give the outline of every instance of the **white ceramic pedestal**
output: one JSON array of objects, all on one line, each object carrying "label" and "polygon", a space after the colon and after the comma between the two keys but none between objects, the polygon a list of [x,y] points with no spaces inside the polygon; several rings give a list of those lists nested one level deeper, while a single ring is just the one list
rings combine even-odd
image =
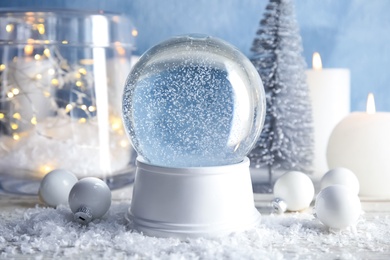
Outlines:
[{"label": "white ceramic pedestal", "polygon": [[260,220],[260,214],[254,206],[253,194],[249,169],[249,161],[246,157],[243,162],[232,165],[209,167],[177,168],[171,168],[155,166],[138,161],[131,206],[128,212],[128,217],[132,221],[134,229],[151,236],[168,237],[172,236],[181,238],[206,236],[213,237],[246,230],[258,224]]}]

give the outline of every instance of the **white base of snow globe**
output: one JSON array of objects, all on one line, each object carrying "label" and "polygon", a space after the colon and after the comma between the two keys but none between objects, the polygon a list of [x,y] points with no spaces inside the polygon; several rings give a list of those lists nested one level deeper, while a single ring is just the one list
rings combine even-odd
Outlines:
[{"label": "white base of snow globe", "polygon": [[162,237],[177,237],[181,238],[192,237],[214,237],[242,231],[252,228],[260,222],[260,214],[254,206],[253,194],[249,169],[249,161],[246,157],[242,162],[232,165],[209,167],[177,168],[160,167],[147,164],[138,160],[132,202],[128,212],[128,218],[132,223],[134,229],[147,235]]}]

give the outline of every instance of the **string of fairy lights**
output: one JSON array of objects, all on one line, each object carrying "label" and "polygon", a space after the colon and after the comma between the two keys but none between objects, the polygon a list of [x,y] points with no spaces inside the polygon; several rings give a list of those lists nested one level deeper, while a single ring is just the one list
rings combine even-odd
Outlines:
[{"label": "string of fairy lights", "polygon": [[[19,123],[26,123],[28,120],[33,126],[38,123],[38,112],[33,101],[29,97],[30,92],[41,91],[43,98],[52,99],[51,107],[45,109],[64,110],[69,113],[76,108],[83,110],[85,115],[78,118],[80,123],[85,123],[87,118],[91,118],[97,109],[92,95],[86,95],[87,90],[93,88],[93,74],[88,72],[86,68],[77,66],[74,68],[70,66],[57,50],[52,47],[53,51],[50,51],[49,47],[45,47],[42,54],[36,54],[30,59],[28,53],[34,48],[27,45],[24,50],[27,58],[21,61],[19,57],[14,57],[10,63],[6,64],[0,64],[0,84],[2,90],[0,96],[0,119],[7,133],[11,130],[14,141],[21,139],[17,131],[19,128]],[[53,95],[53,87],[59,90],[64,89],[68,84],[70,93],[77,96],[76,100],[68,103],[63,107],[60,105],[67,102],[66,97],[62,100],[58,100],[58,96]],[[30,102],[30,107],[33,113],[31,118],[23,118],[18,109],[26,110],[18,104],[19,97],[23,97]],[[90,106],[85,104],[85,98],[90,98]],[[29,81],[27,85],[20,85],[19,80],[26,84],[26,80]],[[30,75],[26,72],[34,72],[34,75]],[[51,79],[48,85],[47,79]],[[42,62],[47,63],[42,66]]]},{"label": "string of fairy lights", "polygon": [[[69,45],[68,41],[64,40],[54,45],[48,40],[43,39],[35,40],[30,38],[24,46],[16,45],[12,47],[17,54],[12,58],[6,59],[3,53],[3,60],[0,64],[0,136],[5,134],[12,137],[13,141],[19,141],[23,136],[23,130],[34,128],[46,116],[41,113],[42,108],[36,107],[41,105],[42,100],[46,99],[48,107],[44,107],[45,112],[56,116],[66,115],[81,124],[92,123],[90,119],[96,117],[97,109],[94,90],[93,59],[81,59],[75,64],[70,65],[61,53],[59,48]],[[124,133],[119,115],[110,115],[110,130],[124,136]],[[31,30],[44,37],[46,30],[43,18],[31,20],[37,23],[31,23]],[[124,56],[126,51],[117,41],[114,46],[118,55]],[[10,23],[5,26],[6,32],[11,33],[15,30],[16,25]],[[128,147],[129,144],[125,137],[119,144],[123,147]],[[138,33],[134,28],[132,35],[136,37]]]}]

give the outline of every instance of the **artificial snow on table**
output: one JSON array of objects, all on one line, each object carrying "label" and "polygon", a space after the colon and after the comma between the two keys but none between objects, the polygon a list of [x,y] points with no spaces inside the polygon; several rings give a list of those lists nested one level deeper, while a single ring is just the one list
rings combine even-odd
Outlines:
[{"label": "artificial snow on table", "polygon": [[368,216],[362,215],[357,225],[356,231],[350,229],[339,232],[330,232],[317,220],[313,216],[311,212],[299,213],[290,213],[282,215],[269,215],[263,214],[262,221],[257,228],[248,231],[214,239],[206,238],[189,239],[181,240],[174,238],[158,238],[145,236],[132,230],[131,225],[125,217],[130,202],[117,201],[112,204],[109,212],[101,219],[95,220],[85,226],[74,222],[72,213],[68,207],[49,208],[38,205],[32,208],[17,209],[0,212],[0,258],[18,258],[22,255],[28,258],[40,259],[50,257],[61,257],[93,259],[101,258],[110,259],[120,258],[135,259],[288,259],[295,258],[316,259],[320,258],[335,259],[360,259],[376,257],[384,257],[390,253],[390,217],[383,214]]}]

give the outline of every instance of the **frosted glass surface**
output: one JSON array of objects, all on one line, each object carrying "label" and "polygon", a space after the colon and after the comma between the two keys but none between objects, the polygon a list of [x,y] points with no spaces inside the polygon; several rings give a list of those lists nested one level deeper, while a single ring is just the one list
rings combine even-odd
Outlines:
[{"label": "frosted glass surface", "polygon": [[127,79],[123,99],[123,114],[125,125],[134,147],[144,161],[156,165],[170,167],[192,167],[226,165],[240,162],[251,149],[260,133],[264,119],[265,107],[264,92],[261,80],[256,70],[247,58],[232,46],[221,40],[205,36],[183,36],[170,39],[148,50],[141,58],[130,73]]}]

